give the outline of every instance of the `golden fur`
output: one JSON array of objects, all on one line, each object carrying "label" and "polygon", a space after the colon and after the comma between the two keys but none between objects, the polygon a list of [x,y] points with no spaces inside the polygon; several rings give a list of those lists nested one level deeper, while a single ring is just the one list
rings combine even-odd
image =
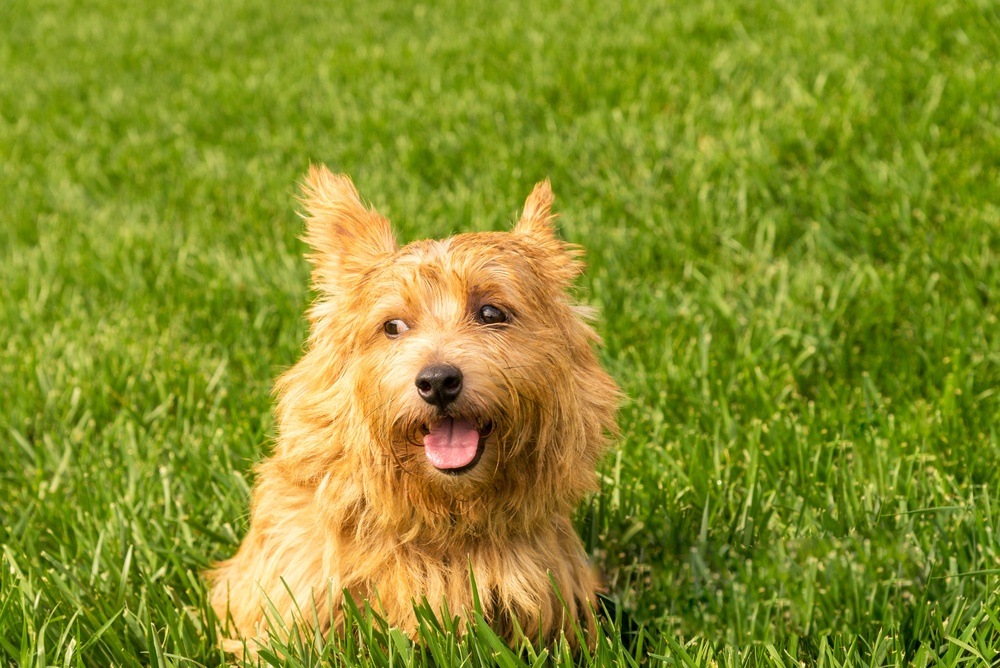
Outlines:
[{"label": "golden fur", "polygon": [[[592,348],[600,340],[566,290],[583,269],[580,250],[559,240],[553,231],[549,182],[536,185],[513,231],[463,234],[441,241],[419,241],[398,249],[387,220],[363,204],[350,179],[313,166],[302,189],[313,282],[318,298],[309,311],[310,333],[305,356],[276,382],[278,437],[272,456],[258,465],[249,532],[235,555],[209,572],[212,605],[233,639],[259,640],[276,631],[267,622],[273,613],[326,631],[340,624],[343,592],[367,601],[391,623],[415,631],[414,602],[465,616],[474,607],[468,567],[472,567],[485,619],[512,643],[524,635],[554,640],[577,619],[592,636],[594,595],[601,586],[569,518],[577,502],[596,487],[596,466],[614,432],[618,388],[599,365]],[[413,378],[430,363],[446,363],[462,369],[463,391],[448,412],[493,425],[481,439],[479,463],[461,475],[447,475],[429,464],[419,440],[421,427],[439,418],[441,410],[418,397]],[[486,304],[502,307],[511,319],[502,325],[478,323],[476,313]],[[394,339],[386,335],[384,324],[398,318],[410,329]]]}]

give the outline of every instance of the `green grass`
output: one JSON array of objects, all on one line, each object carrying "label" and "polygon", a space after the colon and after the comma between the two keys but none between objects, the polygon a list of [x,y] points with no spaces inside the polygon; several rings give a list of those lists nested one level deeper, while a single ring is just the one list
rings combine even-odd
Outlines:
[{"label": "green grass", "polygon": [[[309,294],[293,185],[313,160],[349,173],[406,239],[508,225],[535,180],[552,178],[565,237],[589,248],[581,295],[600,309],[604,362],[625,389],[621,448],[605,462],[603,490],[581,509],[578,526],[618,601],[645,630],[638,653],[612,637],[582,664],[719,665],[982,665],[1000,658],[1000,202],[1000,8],[987,0],[611,3],[282,3],[247,0],[113,3],[40,1],[0,3],[0,659],[7,665],[220,665],[225,658],[211,643],[201,569],[232,552],[246,528],[250,466],[266,452],[272,428],[270,382],[300,354]],[[510,653],[481,625],[457,640],[449,621],[427,620],[419,646],[359,612],[345,641],[302,640],[283,650],[288,665],[572,665],[563,647]]]}]

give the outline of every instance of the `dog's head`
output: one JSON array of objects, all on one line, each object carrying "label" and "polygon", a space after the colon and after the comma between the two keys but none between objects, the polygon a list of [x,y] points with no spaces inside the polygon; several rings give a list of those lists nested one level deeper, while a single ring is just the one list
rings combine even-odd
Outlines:
[{"label": "dog's head", "polygon": [[[382,463],[438,496],[471,497],[497,489],[572,502],[593,485],[595,465],[613,428],[618,389],[598,364],[591,347],[599,339],[567,291],[582,269],[580,250],[559,240],[552,227],[552,194],[548,182],[539,183],[527,199],[522,216],[511,232],[465,233],[440,241],[420,241],[398,248],[387,220],[363,204],[350,180],[315,166],[309,173],[303,190],[314,285],[319,297],[310,311],[310,347],[312,392],[327,392],[330,422],[353,420],[354,433],[331,447],[368,448],[364,456],[376,469]],[[293,372],[279,389],[284,393],[299,392]]]}]

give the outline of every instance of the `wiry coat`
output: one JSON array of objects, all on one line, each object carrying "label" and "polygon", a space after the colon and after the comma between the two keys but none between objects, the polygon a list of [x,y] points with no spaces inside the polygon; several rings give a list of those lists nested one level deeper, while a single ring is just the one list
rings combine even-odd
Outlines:
[{"label": "wiry coat", "polygon": [[[343,592],[368,601],[389,621],[412,632],[416,625],[413,605],[422,601],[459,615],[472,612],[471,565],[485,617],[506,639],[518,641],[517,627],[530,638],[554,639],[575,620],[593,633],[592,605],[599,583],[569,519],[574,506],[596,486],[596,466],[614,431],[618,388],[599,365],[591,347],[600,341],[566,291],[582,269],[579,250],[560,241],[553,232],[549,183],[536,185],[513,232],[463,234],[441,241],[421,241],[398,249],[387,220],[364,206],[349,179],[314,166],[307,177],[303,195],[314,286],[319,296],[309,313],[311,329],[306,354],[276,382],[278,433],[274,453],[258,466],[249,531],[236,555],[209,572],[212,604],[233,638],[258,639],[271,631],[265,610],[327,630],[340,624]],[[440,361],[462,369],[465,385],[451,412],[490,427],[484,432],[479,463],[460,475],[447,475],[427,463],[419,433],[438,410],[418,397],[413,379],[423,366]],[[498,305],[510,319],[501,325],[476,322],[475,313],[485,304]],[[396,339],[387,336],[383,324],[397,318],[409,329]],[[550,582],[554,580],[566,605],[560,601]]]}]

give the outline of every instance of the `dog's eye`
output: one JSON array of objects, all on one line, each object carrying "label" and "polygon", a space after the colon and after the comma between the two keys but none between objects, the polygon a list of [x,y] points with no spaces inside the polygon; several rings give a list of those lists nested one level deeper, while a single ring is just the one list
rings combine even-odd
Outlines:
[{"label": "dog's eye", "polygon": [[394,319],[384,323],[383,328],[385,333],[388,338],[395,338],[409,330],[409,326],[401,319]]},{"label": "dog's eye", "polygon": [[481,307],[477,314],[477,320],[483,324],[497,324],[506,322],[509,316],[501,309],[493,305],[488,304]]}]

